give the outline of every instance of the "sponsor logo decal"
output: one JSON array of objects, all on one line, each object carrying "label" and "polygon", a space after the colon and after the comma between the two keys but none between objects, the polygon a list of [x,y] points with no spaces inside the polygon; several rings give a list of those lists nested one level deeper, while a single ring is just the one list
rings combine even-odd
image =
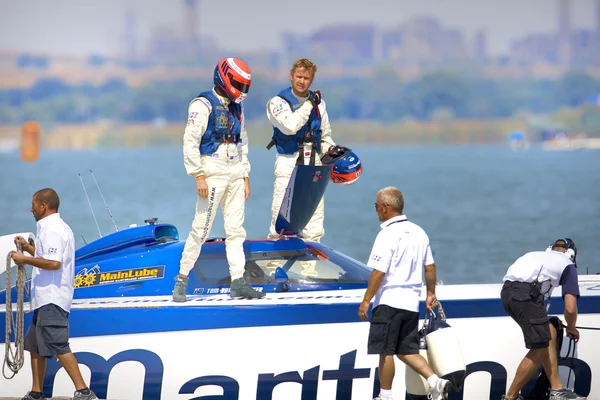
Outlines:
[{"label": "sponsor logo decal", "polygon": [[164,278],[164,265],[112,271],[102,272],[99,266],[95,265],[94,267],[88,270],[85,268],[76,275],[74,279],[74,287],[75,289],[101,285],[143,280],[160,279]]}]

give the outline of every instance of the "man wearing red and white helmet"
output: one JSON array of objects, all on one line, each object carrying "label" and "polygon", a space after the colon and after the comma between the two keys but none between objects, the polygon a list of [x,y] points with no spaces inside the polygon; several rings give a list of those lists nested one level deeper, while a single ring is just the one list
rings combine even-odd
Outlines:
[{"label": "man wearing red and white helmet", "polygon": [[190,102],[187,123],[183,139],[184,164],[188,175],[195,177],[197,197],[195,217],[183,251],[179,274],[175,279],[173,298],[175,302],[185,302],[188,275],[198,258],[203,244],[209,236],[218,206],[221,204],[226,235],[226,255],[230,270],[231,282],[230,296],[234,298],[259,298],[265,295],[255,290],[246,283],[243,277],[245,264],[243,244],[247,234],[243,226],[245,207],[245,202],[250,195],[249,174],[251,168],[248,158],[248,140],[242,102],[246,98],[251,82],[251,71],[244,61],[236,58],[229,58],[219,61],[214,72],[214,89],[201,93]]},{"label": "man wearing red and white helmet", "polygon": [[[286,188],[294,168],[296,164],[313,165],[321,165],[321,156],[325,154],[336,145],[331,136],[331,127],[326,109],[326,105],[319,90],[313,91],[309,90],[318,67],[309,59],[299,59],[294,63],[290,73],[291,86],[283,90],[276,96],[270,99],[266,106],[266,114],[273,127],[273,138],[267,149],[276,146],[277,152],[274,170],[275,177],[269,238],[276,238],[280,236],[275,230],[275,224]],[[324,233],[323,223],[324,215],[324,202],[322,198],[311,220],[300,234],[307,241],[319,242]],[[303,274],[308,275],[315,274],[304,267]]]}]

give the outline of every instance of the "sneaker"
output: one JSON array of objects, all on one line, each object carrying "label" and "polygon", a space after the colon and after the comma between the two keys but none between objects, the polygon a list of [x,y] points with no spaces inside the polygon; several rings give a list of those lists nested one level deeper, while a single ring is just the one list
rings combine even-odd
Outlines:
[{"label": "sneaker", "polygon": [[[501,400],[511,400],[513,399],[509,399],[506,395],[503,395],[501,398]],[[514,399],[515,400],[524,400],[524,398],[520,395],[519,394],[518,398]]]},{"label": "sneaker", "polygon": [[436,383],[435,387],[433,387],[428,395],[428,399],[433,400],[448,400],[448,392],[450,387],[450,383],[448,380],[440,378]]},{"label": "sneaker", "polygon": [[48,400],[42,393],[42,396],[38,398],[37,399],[31,396],[31,391],[27,393],[21,400]]},{"label": "sneaker", "polygon": [[586,400],[586,397],[580,396],[575,393],[571,390],[567,388],[562,388],[564,389],[555,390],[551,390],[549,400],[567,400],[565,399],[574,400]]},{"label": "sneaker", "polygon": [[89,390],[89,394],[85,394],[80,392],[81,391],[75,391],[74,393],[73,400],[97,400],[98,398],[92,390]]},{"label": "sneaker", "polygon": [[263,298],[266,294],[261,292],[254,289],[249,285],[246,282],[242,277],[233,281],[230,287],[230,294],[231,298],[245,298],[250,299],[259,298]]},{"label": "sneaker", "polygon": [[178,302],[186,302],[186,288],[188,281],[189,277],[182,277],[182,276],[178,274],[175,278],[175,284],[173,292],[173,301]]},{"label": "sneaker", "polygon": [[374,400],[384,400],[379,396],[373,399]]}]

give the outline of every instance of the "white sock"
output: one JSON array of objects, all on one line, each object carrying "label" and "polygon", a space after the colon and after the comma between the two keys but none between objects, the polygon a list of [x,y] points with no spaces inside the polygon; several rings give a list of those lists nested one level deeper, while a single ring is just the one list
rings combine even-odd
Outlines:
[{"label": "white sock", "polygon": [[392,397],[392,390],[385,390],[381,389],[380,391],[380,395],[383,400],[393,400]]},{"label": "white sock", "polygon": [[430,388],[434,388],[435,387],[437,383],[440,378],[435,374],[434,374],[428,378],[427,379],[428,385],[429,383]]}]

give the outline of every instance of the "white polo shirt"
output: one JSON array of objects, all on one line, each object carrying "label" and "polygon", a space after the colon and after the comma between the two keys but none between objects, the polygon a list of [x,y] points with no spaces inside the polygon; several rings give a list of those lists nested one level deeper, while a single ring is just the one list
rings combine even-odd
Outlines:
[{"label": "white polo shirt", "polygon": [[579,297],[579,286],[578,282],[577,271],[574,264],[568,256],[561,252],[552,250],[536,251],[529,252],[518,258],[508,269],[502,281],[507,281],[531,283],[537,280],[542,284],[541,288],[541,292],[547,300],[550,297],[554,288],[562,284],[564,297],[565,292]]},{"label": "white polo shirt", "polygon": [[73,283],[74,277],[75,241],[73,233],[69,226],[61,218],[58,212],[41,219],[37,223],[37,229],[35,251],[35,257],[40,257],[48,260],[59,261],[62,266],[57,270],[44,270],[33,266],[31,285],[32,308],[36,309],[48,304],[55,304],[67,312],[70,312],[74,291]]},{"label": "white polo shirt", "polygon": [[381,230],[377,236],[367,266],[385,273],[385,278],[375,297],[373,307],[382,304],[395,308],[418,312],[419,308],[419,302],[423,285],[423,270],[425,265],[429,265],[434,263],[428,236],[422,228],[407,220],[406,216],[402,215],[391,218],[381,224]]}]

